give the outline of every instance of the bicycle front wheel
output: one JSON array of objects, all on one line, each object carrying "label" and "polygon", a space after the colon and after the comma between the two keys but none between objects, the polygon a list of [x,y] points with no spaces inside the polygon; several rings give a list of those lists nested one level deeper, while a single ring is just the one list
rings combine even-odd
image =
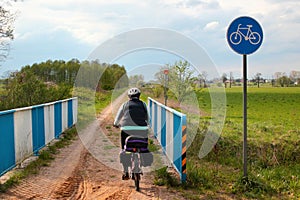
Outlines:
[{"label": "bicycle front wheel", "polygon": [[230,38],[229,38],[232,44],[236,45],[240,43],[242,39],[242,35],[241,37],[240,33],[236,32],[233,32],[230,36]]}]

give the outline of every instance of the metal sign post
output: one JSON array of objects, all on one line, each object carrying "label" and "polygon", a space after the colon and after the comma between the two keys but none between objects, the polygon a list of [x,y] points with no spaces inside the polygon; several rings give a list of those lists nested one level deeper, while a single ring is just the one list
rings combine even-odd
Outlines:
[{"label": "metal sign post", "polygon": [[248,150],[247,141],[247,55],[254,52],[261,46],[263,38],[263,32],[261,27],[257,21],[252,18],[248,17],[239,17],[232,22],[229,27],[227,31],[227,40],[230,47],[237,53],[243,55],[243,83],[244,81],[243,88],[243,124],[244,128],[243,147],[243,167],[244,177],[248,177],[247,168],[247,148]]},{"label": "metal sign post", "polygon": [[243,146],[243,167],[244,177],[246,177],[248,176],[247,171],[247,80],[247,56],[245,53],[243,56],[243,93],[243,115],[244,113],[243,120],[244,124],[243,125],[244,129]]}]

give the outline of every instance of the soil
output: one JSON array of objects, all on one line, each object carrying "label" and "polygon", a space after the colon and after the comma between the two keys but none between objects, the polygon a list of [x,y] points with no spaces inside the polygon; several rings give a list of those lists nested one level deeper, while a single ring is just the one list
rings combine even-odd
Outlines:
[{"label": "soil", "polygon": [[[83,134],[78,137],[72,144],[62,149],[50,165],[41,169],[38,174],[29,176],[28,178],[24,179],[17,185],[9,189],[6,193],[0,194],[0,199],[16,200],[19,199],[25,200],[38,199],[87,200],[92,200],[97,199],[102,200],[110,200],[114,199],[121,200],[130,200],[136,199],[140,200],[157,199],[184,199],[179,193],[161,186],[157,186],[153,184],[153,173],[144,173],[140,184],[141,192],[135,191],[133,180],[121,181],[122,173],[120,169],[121,165],[117,160],[118,154],[109,158],[110,165],[104,162],[100,162],[95,153],[103,148],[110,149],[115,152],[116,148],[108,148],[107,144],[103,143],[103,138],[99,138],[97,134],[98,129],[104,134],[111,140],[119,135],[113,133],[120,132],[111,127],[112,121],[112,104],[101,113],[101,114],[90,126],[85,129]],[[124,96],[116,100],[114,107],[124,101]],[[120,138],[116,138],[112,143],[118,143]],[[88,134],[88,140],[84,139],[86,134]],[[105,152],[106,156],[113,154]],[[112,169],[112,165],[117,166]]]}]

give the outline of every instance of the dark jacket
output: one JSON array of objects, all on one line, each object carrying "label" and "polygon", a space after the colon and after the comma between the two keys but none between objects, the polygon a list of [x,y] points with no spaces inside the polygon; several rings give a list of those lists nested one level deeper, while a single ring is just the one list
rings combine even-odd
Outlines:
[{"label": "dark jacket", "polygon": [[145,103],[137,98],[134,98],[124,103],[123,104],[119,109],[117,114],[115,118],[114,125],[121,125],[121,127],[128,126],[147,126],[148,124],[148,113],[147,108]]}]

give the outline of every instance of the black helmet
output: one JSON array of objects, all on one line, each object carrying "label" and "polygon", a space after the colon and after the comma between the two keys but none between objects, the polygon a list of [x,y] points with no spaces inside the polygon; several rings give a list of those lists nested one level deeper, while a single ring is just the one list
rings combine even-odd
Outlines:
[{"label": "black helmet", "polygon": [[138,97],[139,99],[141,92],[138,88],[132,88],[128,90],[128,97],[130,98],[134,97]]}]

